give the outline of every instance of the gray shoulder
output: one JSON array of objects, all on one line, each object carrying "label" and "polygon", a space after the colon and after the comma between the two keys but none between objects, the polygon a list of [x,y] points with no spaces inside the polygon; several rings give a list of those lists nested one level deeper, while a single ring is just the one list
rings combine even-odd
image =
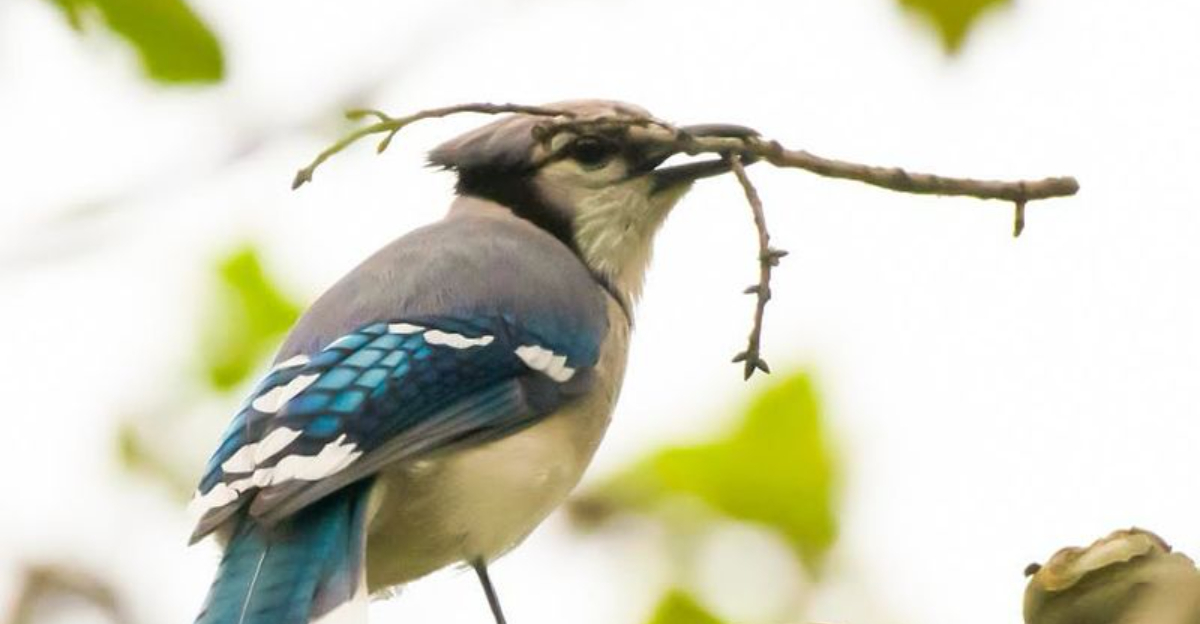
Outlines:
[{"label": "gray shoulder", "polygon": [[479,315],[500,315],[552,325],[552,331],[603,336],[607,332],[606,293],[577,256],[556,238],[500,207],[473,199],[459,199],[447,218],[403,236],[374,254],[328,289],[299,319],[276,358],[282,360],[300,353],[313,353],[341,336],[371,323],[418,317],[441,316],[468,318]]}]

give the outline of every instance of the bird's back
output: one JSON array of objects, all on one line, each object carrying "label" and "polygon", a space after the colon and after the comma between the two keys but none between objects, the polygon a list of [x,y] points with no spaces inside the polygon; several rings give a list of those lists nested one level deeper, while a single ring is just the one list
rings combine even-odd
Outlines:
[{"label": "bird's back", "polygon": [[471,197],[458,197],[446,219],[407,234],[375,253],[334,285],[313,304],[294,327],[277,356],[277,362],[317,350],[358,327],[386,319],[448,314],[507,314],[522,320],[550,325],[546,331],[601,332],[608,321],[605,309],[608,296],[575,254],[560,241],[495,203]]}]

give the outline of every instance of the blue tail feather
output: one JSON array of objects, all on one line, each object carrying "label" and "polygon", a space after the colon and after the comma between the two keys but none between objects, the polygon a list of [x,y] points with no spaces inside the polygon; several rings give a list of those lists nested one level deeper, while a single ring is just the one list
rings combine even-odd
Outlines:
[{"label": "blue tail feather", "polygon": [[365,515],[370,482],[366,481],[345,488],[306,508],[276,527],[264,528],[247,516],[237,520],[240,524],[229,542],[204,607],[195,624],[306,624],[352,598],[363,579]]}]

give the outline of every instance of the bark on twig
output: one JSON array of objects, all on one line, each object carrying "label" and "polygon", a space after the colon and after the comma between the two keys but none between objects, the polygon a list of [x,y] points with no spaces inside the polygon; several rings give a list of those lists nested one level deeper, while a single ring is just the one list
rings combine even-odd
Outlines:
[{"label": "bark on twig", "polygon": [[910,172],[897,167],[878,167],[820,157],[803,150],[787,150],[773,142],[760,149],[751,151],[777,166],[803,169],[822,176],[853,180],[899,192],[951,196],[966,196],[981,199],[996,199],[1018,202],[1074,195],[1079,189],[1078,181],[1071,177],[1054,177],[1033,181],[1007,181],[954,178],[930,174]]}]

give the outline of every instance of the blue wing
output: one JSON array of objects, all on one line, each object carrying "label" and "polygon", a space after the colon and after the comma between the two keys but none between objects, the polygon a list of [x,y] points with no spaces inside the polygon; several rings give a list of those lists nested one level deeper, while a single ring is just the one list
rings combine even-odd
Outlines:
[{"label": "blue wing", "polygon": [[384,465],[459,445],[473,444],[509,434],[535,422],[587,388],[603,336],[594,332],[565,333],[545,330],[506,315],[470,318],[420,317],[371,324],[339,338],[315,354],[297,356],[276,364],[233,420],[207,466],[193,503],[203,513],[192,539],[198,541],[248,504],[251,517],[271,525],[329,494],[377,471]]}]

